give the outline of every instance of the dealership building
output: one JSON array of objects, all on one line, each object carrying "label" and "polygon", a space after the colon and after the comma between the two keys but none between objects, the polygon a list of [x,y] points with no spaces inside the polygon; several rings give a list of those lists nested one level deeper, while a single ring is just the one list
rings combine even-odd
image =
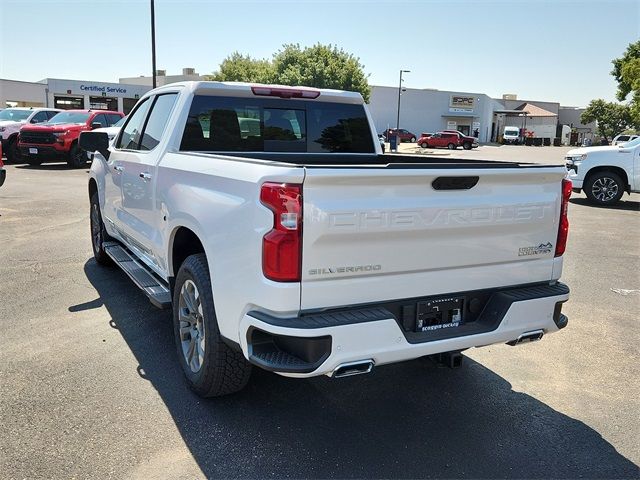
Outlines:
[{"label": "dealership building", "polygon": [[[515,126],[529,132],[544,132],[543,137],[561,137],[562,143],[576,143],[595,135],[596,124],[584,125],[580,123],[581,108],[559,106],[558,102],[520,100],[514,94],[506,94],[499,100],[482,93],[437,90],[433,89],[403,89],[400,99],[400,127],[419,135],[423,132],[433,133],[444,130],[458,130],[467,135],[477,136],[479,142],[490,142],[499,140],[505,126]],[[148,76],[119,78],[119,83],[48,78],[37,82],[28,82],[0,79],[0,108],[15,106],[41,106],[65,109],[107,109],[129,113],[139,98],[151,89],[152,78]],[[398,120],[398,87],[372,86],[369,107],[377,131],[382,132],[388,128],[395,128]],[[190,80],[205,80],[193,68],[185,68],[180,75],[167,75],[165,70],[157,70],[156,81],[159,86],[175,82]],[[563,124],[569,127],[570,133],[562,129]]]},{"label": "dealership building", "polygon": [[[551,139],[565,135],[561,139],[562,143],[579,142],[586,138],[593,138],[596,128],[595,124],[584,125],[580,124],[580,115],[584,109],[573,107],[563,107],[557,102],[530,100],[519,100],[515,94],[506,94],[499,100],[482,93],[437,90],[433,89],[403,89],[399,100],[398,87],[372,86],[369,108],[377,131],[382,132],[389,128],[395,128],[398,121],[398,102],[400,100],[399,117],[399,126],[419,136],[423,132],[433,133],[444,130],[457,130],[467,135],[476,136],[480,142],[498,141],[506,126],[514,126],[531,133]],[[563,134],[562,125],[569,125],[570,134]]]},{"label": "dealership building", "polygon": [[0,79],[0,107],[19,106],[48,107],[64,109],[102,109],[129,112],[141,96],[152,88],[145,85],[135,85],[129,84],[47,78],[38,82],[28,82]]}]

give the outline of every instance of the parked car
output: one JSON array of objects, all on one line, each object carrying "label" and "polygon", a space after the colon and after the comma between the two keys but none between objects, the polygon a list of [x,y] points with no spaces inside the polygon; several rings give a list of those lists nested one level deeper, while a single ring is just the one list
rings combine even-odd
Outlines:
[{"label": "parked car", "polygon": [[1,141],[8,163],[19,161],[19,154],[17,138],[20,128],[26,124],[41,124],[47,122],[60,111],[59,109],[24,107],[17,107],[13,108],[8,108],[0,111],[0,127]]},{"label": "parked car", "polygon": [[589,201],[593,204],[601,206],[608,206],[613,205],[619,201],[624,193],[640,193],[640,137],[631,141],[617,145],[582,148],[573,149],[567,152],[565,159],[570,178],[575,192],[584,191]]},{"label": "parked car", "polygon": [[422,132],[420,136],[417,141],[417,144],[421,147],[426,148],[426,145],[425,140],[433,135],[433,133],[426,132]]},{"label": "parked car", "polygon": [[462,132],[455,130],[443,130],[442,133],[455,133],[458,137],[458,146],[462,146],[465,150],[469,150],[473,148],[477,148],[479,146],[478,141],[476,137],[464,135]]},{"label": "parked car", "polygon": [[389,129],[382,133],[383,135],[388,142],[392,135],[396,135],[396,131],[398,131],[401,142],[409,142],[413,143],[417,141],[416,135],[412,133],[405,129],[398,129],[400,130],[393,129]]},{"label": "parked car", "polygon": [[634,140],[639,137],[639,135],[633,134],[620,134],[613,138],[612,145],[616,145]]},{"label": "parked car", "polygon": [[437,132],[431,136],[423,139],[421,146],[425,148],[448,148],[452,150],[457,148],[459,144],[459,137],[457,133],[445,132]]},{"label": "parked car", "polygon": [[6,177],[6,172],[2,158],[2,146],[0,142],[0,187],[4,184]]},{"label": "parked car", "polygon": [[113,126],[125,115],[120,112],[101,110],[67,110],[59,113],[52,118],[45,125],[26,125],[20,129],[18,147],[26,162],[32,165],[37,165],[47,161],[58,161],[62,159],[66,160],[69,166],[73,168],[83,167],[87,160],[87,155],[78,146],[77,142],[80,132],[98,128]]},{"label": "parked car", "polygon": [[[97,263],[119,265],[155,305],[172,309],[178,361],[192,390],[203,396],[218,396],[241,390],[248,382],[252,365],[278,374],[300,378],[324,375],[340,377],[371,372],[373,367],[439,353],[453,365],[460,364],[462,349],[499,343],[517,344],[542,338],[567,326],[567,318],[560,312],[570,290],[559,281],[568,232],[567,205],[571,191],[564,165],[545,166],[473,160],[447,162],[418,155],[402,155],[402,169],[395,169],[371,133],[366,106],[359,93],[305,88],[208,82],[184,82],[153,89],[141,98],[111,145],[105,132],[81,132],[80,146],[95,153],[88,181],[92,249]],[[250,135],[243,135],[240,125],[249,116],[265,125]]]}]

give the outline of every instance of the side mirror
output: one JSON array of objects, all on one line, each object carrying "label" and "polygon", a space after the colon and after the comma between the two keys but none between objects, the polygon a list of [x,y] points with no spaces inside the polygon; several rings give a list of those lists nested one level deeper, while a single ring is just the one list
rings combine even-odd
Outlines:
[{"label": "side mirror", "polygon": [[105,132],[96,132],[86,131],[80,133],[78,144],[80,148],[91,153],[98,151],[104,158],[108,160],[110,153],[108,149],[109,143],[108,134]]},{"label": "side mirror", "polygon": [[92,124],[91,122],[91,127],[92,131],[94,129],[101,128],[102,126],[103,125],[99,122],[93,122]]}]

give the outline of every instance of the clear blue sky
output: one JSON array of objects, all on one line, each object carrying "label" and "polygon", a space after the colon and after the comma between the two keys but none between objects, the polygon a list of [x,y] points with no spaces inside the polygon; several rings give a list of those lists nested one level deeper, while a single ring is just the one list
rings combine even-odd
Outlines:
[{"label": "clear blue sky", "polygon": [[[269,57],[285,43],[308,45],[318,42],[336,44],[360,58],[371,84],[396,86],[399,68],[411,70],[406,76],[406,87],[478,92],[496,96],[515,92],[519,98],[558,101],[564,105],[584,106],[593,98],[615,99],[615,82],[610,75],[611,59],[621,55],[628,44],[640,38],[640,0],[454,1],[366,1],[362,0],[328,1],[237,1],[156,0],[157,64],[169,74],[180,73],[183,67],[195,67],[200,74],[215,71],[222,60],[235,50],[256,57]],[[149,12],[149,0],[0,0],[0,78],[35,81],[48,77],[116,82],[119,77],[147,75],[151,72]]]}]

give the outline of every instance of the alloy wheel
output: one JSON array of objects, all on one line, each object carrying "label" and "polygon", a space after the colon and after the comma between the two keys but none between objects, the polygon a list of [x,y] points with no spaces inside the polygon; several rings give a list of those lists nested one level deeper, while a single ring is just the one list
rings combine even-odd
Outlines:
[{"label": "alloy wheel", "polygon": [[592,186],[592,194],[598,201],[605,202],[611,201],[618,193],[618,185],[615,180],[609,177],[601,177],[594,182]]},{"label": "alloy wheel", "polygon": [[202,305],[200,294],[197,287],[193,281],[188,279],[184,283],[180,291],[179,298],[178,313],[180,325],[180,337],[182,350],[186,364],[188,365],[192,372],[196,373],[201,369],[204,360],[205,348],[205,329]]}]

